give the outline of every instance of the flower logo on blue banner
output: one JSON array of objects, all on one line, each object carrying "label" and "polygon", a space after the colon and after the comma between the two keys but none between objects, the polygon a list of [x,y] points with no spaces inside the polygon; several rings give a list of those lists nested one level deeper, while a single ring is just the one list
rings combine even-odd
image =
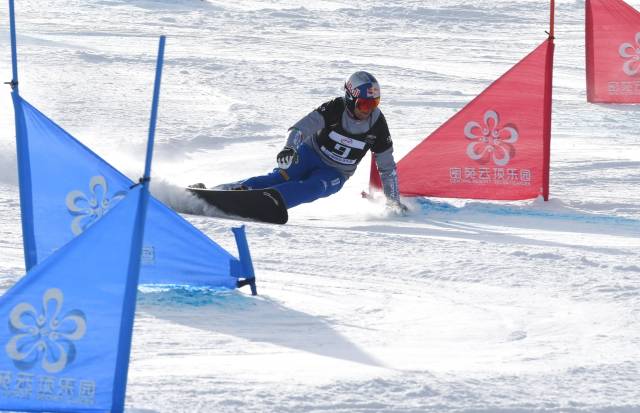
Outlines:
[{"label": "flower logo on blue banner", "polygon": [[621,57],[627,59],[623,66],[623,70],[627,75],[632,76],[637,75],[640,71],[640,31],[635,36],[635,45],[628,42],[621,44],[619,48],[619,53]]},{"label": "flower logo on blue banner", "polygon": [[67,194],[66,199],[66,205],[71,215],[75,216],[71,223],[71,230],[74,235],[78,235],[85,230],[99,219],[120,200],[126,195],[126,191],[118,191],[109,198],[108,186],[106,180],[103,176],[95,176],[90,179],[89,188],[90,193],[87,195],[79,190],[74,190]]},{"label": "flower logo on blue banner", "polygon": [[56,373],[61,371],[68,365],[73,362],[76,356],[76,349],[73,342],[82,338],[87,330],[86,318],[83,312],[79,310],[73,310],[61,316],[61,312],[64,299],[62,291],[57,288],[50,288],[43,294],[42,312],[38,313],[34,306],[26,302],[19,303],[12,310],[9,317],[9,327],[13,336],[5,347],[6,353],[13,361],[15,366],[21,370],[29,370],[40,361],[43,369],[49,373]]},{"label": "flower logo on blue banner", "polygon": [[500,119],[498,113],[493,110],[487,110],[484,115],[484,126],[475,121],[470,121],[465,125],[464,132],[466,138],[473,141],[467,147],[467,154],[471,159],[483,164],[487,164],[491,158],[497,166],[503,166],[508,164],[511,159],[515,156],[515,147],[512,145],[518,140],[519,136],[517,128],[512,124],[506,124],[504,127],[500,127]]}]

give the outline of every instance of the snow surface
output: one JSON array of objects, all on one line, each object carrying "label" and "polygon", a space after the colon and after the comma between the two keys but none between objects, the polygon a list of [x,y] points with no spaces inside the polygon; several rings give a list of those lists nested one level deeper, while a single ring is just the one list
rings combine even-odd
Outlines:
[{"label": "snow surface", "polygon": [[[246,223],[259,284],[259,298],[242,291],[216,291],[143,287],[139,296],[126,404],[127,412],[640,412],[640,143],[637,106],[586,104],[584,65],[584,0],[557,0],[550,202],[486,202],[459,200],[411,200],[409,217],[388,216],[381,206],[359,198],[369,179],[367,160],[338,195],[291,210],[287,226]],[[388,119],[398,159],[545,39],[549,15],[547,2],[535,0],[370,0],[366,2],[281,0],[21,0],[16,3],[21,95],[134,180],[142,171],[159,34],[168,35],[154,162],[155,195],[184,208],[175,188],[194,182],[216,184],[269,171],[289,125],[320,103],[339,94],[345,77],[361,68],[375,73],[382,85],[382,108]],[[8,289],[24,272],[20,225],[12,106],[7,85],[0,99],[0,290]],[[229,228],[240,223],[229,219],[185,215],[191,222],[233,253],[236,248]],[[3,82],[11,79],[9,35],[0,36],[0,72]],[[8,24],[6,1],[0,3],[3,32]]]}]

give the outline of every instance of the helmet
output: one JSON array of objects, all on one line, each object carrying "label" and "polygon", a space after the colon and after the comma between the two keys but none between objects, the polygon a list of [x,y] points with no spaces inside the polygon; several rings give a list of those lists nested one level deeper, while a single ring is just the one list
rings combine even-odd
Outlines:
[{"label": "helmet", "polygon": [[380,98],[380,87],[376,78],[368,72],[362,71],[358,71],[347,78],[344,85],[345,93],[345,102],[347,110],[353,115],[357,103],[367,107],[369,110],[373,110],[378,105]]}]

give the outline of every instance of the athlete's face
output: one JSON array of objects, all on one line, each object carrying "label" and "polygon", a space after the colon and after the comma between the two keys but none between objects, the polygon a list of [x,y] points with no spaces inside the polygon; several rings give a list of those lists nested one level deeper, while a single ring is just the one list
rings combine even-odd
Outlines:
[{"label": "athlete's face", "polygon": [[354,115],[357,119],[362,120],[363,120],[367,119],[370,115],[372,111],[373,110],[367,110],[363,111],[359,109],[356,107],[354,111]]},{"label": "athlete's face", "polygon": [[374,109],[378,106],[380,98],[358,98],[355,103],[355,107],[354,114],[357,119],[362,120],[366,119],[370,116]]}]

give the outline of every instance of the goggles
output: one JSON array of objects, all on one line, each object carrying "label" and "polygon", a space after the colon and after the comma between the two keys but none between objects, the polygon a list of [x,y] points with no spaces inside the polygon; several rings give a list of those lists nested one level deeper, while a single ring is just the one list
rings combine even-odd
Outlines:
[{"label": "goggles", "polygon": [[367,113],[372,111],[379,105],[380,99],[379,97],[375,98],[357,98],[355,102],[355,106],[359,111]]}]

